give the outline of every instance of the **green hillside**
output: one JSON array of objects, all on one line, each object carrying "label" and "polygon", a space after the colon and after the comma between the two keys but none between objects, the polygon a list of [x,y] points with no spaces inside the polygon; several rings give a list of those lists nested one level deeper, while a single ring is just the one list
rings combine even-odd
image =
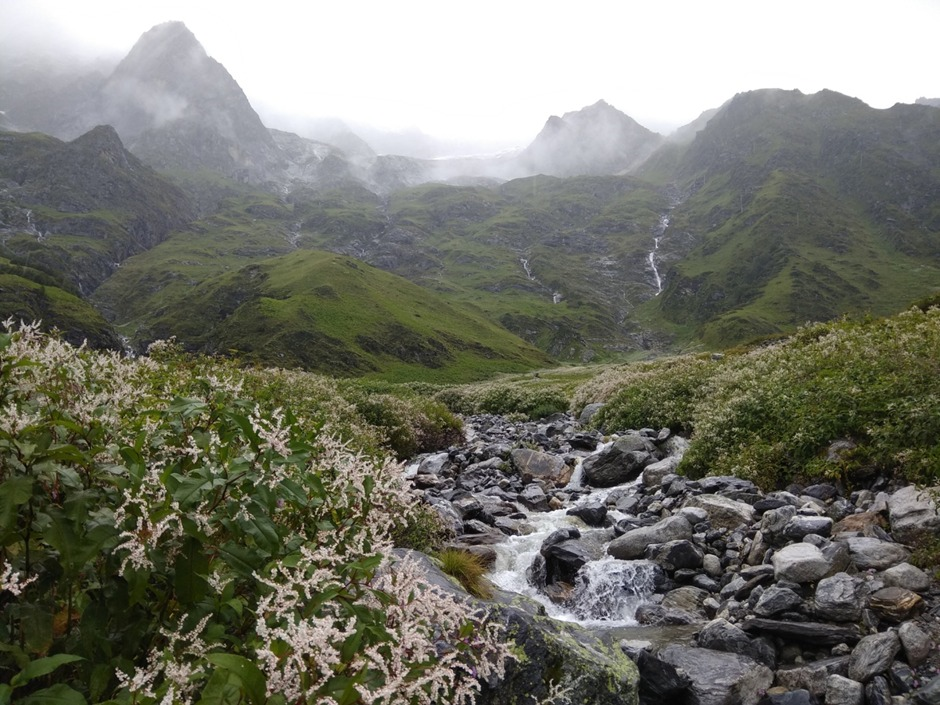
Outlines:
[{"label": "green hillside", "polygon": [[[826,91],[807,97],[797,92],[761,91],[737,96],[712,120],[680,158],[673,175],[688,196],[673,214],[669,233],[690,233],[697,245],[669,271],[665,292],[642,312],[652,320],[661,319],[711,348],[720,348],[763,335],[785,332],[808,321],[827,320],[846,313],[888,314],[940,286],[940,111],[918,106],[900,106],[876,112],[859,101]],[[661,178],[662,162],[649,166]]]},{"label": "green hillside", "polygon": [[[210,219],[220,230],[201,222],[192,232],[183,232],[144,255],[131,259],[96,293],[96,301],[113,313],[119,324],[138,345],[175,335],[188,349],[234,355],[247,362],[284,367],[296,367],[343,375],[379,374],[387,379],[469,380],[504,371],[519,371],[549,364],[549,357],[466,307],[448,303],[439,296],[405,280],[348,257],[307,249],[293,250],[276,232],[257,226],[242,234],[233,217]],[[246,207],[259,213],[262,203]]]}]

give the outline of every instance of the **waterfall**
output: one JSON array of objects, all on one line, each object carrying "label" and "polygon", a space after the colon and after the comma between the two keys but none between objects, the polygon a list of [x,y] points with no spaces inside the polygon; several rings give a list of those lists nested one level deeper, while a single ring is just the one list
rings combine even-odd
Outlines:
[{"label": "waterfall", "polygon": [[647,260],[652,271],[657,291],[656,292],[657,297],[662,292],[663,286],[661,275],[657,265],[657,255],[662,237],[669,224],[669,219],[668,215],[662,215],[654,231],[654,236],[653,240],[654,248],[648,253]]}]

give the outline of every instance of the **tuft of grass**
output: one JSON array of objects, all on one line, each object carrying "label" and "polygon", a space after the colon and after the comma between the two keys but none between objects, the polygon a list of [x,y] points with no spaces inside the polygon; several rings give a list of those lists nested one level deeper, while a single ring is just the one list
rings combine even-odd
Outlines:
[{"label": "tuft of grass", "polygon": [[444,572],[458,580],[463,587],[472,595],[482,599],[490,599],[493,594],[493,587],[485,577],[487,570],[486,566],[481,558],[464,550],[453,548],[447,548],[433,555]]}]

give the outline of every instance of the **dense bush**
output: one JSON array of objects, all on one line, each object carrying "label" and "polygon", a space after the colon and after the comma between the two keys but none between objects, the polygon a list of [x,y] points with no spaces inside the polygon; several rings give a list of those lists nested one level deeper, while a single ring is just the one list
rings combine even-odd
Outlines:
[{"label": "dense bush", "polygon": [[409,525],[414,505],[401,483],[402,467],[378,455],[364,455],[326,430],[326,422],[307,419],[244,394],[245,379],[204,361],[165,363],[160,355],[135,361],[74,348],[28,328],[0,335],[0,702],[57,703],[385,703],[465,702],[471,700],[479,678],[500,670],[506,652],[495,629],[460,603],[426,585],[414,564],[392,561],[390,533]]},{"label": "dense bush", "polygon": [[[885,320],[847,321],[809,326],[786,340],[714,360],[709,357],[689,356],[609,369],[575,391],[573,404],[576,410],[591,401],[607,402],[596,420],[608,430],[666,426],[692,434],[692,444],[679,470],[691,475],[730,474],[754,480],[768,489],[799,479],[828,477],[852,483],[873,472],[897,473],[913,481],[936,481],[940,473],[940,308],[915,309]],[[827,459],[827,449],[836,440],[850,440],[856,447],[834,460]]]},{"label": "dense bush", "polygon": [[639,363],[609,368],[579,388],[574,395],[573,404],[577,411],[589,403],[600,401],[607,403],[592,422],[611,431],[649,427],[668,427],[675,431],[690,432],[696,405],[702,400],[706,381],[717,371],[719,363],[709,357],[686,356],[645,363]]},{"label": "dense bush", "polygon": [[438,392],[435,397],[455,413],[467,415],[484,413],[508,415],[519,415],[535,420],[543,418],[554,413],[567,411],[569,407],[569,398],[567,393],[557,385],[547,384],[538,378],[528,377],[515,377],[504,380],[449,387]]}]

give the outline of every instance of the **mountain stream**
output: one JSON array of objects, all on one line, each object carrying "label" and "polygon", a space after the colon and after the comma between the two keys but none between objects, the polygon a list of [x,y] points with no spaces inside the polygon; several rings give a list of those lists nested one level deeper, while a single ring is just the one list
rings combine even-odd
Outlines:
[{"label": "mountain stream", "polygon": [[[609,529],[588,527],[579,519],[567,513],[572,507],[603,505],[611,493],[635,495],[640,479],[610,488],[592,488],[582,484],[582,460],[577,465],[566,489],[583,494],[569,506],[549,512],[526,511],[530,533],[511,537],[494,546],[498,558],[487,577],[500,589],[529,597],[544,606],[547,615],[559,620],[573,622],[593,628],[633,627],[638,624],[635,618],[636,609],[653,595],[655,569],[651,562],[644,560],[627,561],[614,559],[605,552],[611,536]],[[554,602],[528,580],[527,572],[546,538],[556,531],[576,527],[580,532],[580,542],[590,547],[594,559],[583,565],[576,575],[573,591],[561,604]],[[611,509],[607,515],[615,520],[626,516]],[[607,443],[598,447],[594,454],[602,452],[613,444]]]}]

